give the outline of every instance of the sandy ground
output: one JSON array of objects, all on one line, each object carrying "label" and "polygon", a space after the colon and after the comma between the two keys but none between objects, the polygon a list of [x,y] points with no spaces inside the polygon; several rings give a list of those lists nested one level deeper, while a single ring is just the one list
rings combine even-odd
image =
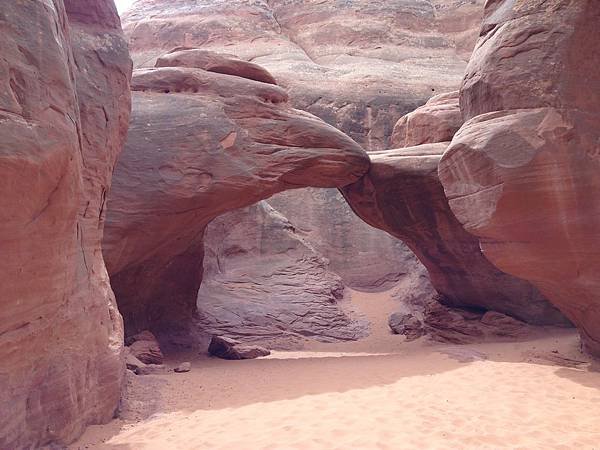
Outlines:
[{"label": "sandy ground", "polygon": [[[571,331],[549,329],[547,336],[526,341],[457,346],[432,343],[425,339],[410,343],[389,333],[386,323],[388,315],[398,307],[388,294],[367,294],[354,292],[352,302],[371,322],[371,337],[358,342],[334,344],[312,344],[303,352],[277,352],[268,358],[250,361],[226,361],[199,356],[192,360],[193,370],[188,373],[130,377],[126,417],[102,426],[92,426],[72,448],[123,449],[345,449],[600,449],[600,374],[597,363],[590,363],[579,353],[577,336]],[[179,355],[170,365],[189,359],[191,355]]]}]

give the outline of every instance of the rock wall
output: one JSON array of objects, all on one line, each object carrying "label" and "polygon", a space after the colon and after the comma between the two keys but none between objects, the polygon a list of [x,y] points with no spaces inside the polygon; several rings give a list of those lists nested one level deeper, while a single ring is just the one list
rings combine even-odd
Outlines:
[{"label": "rock wall", "polygon": [[381,231],[366,224],[353,213],[345,200],[338,190],[306,188],[302,190],[281,192],[266,201],[288,219],[302,238],[306,240],[327,260],[329,269],[340,276],[345,286],[365,291],[379,291],[391,288],[403,275],[414,270],[420,264],[413,254],[404,243]]},{"label": "rock wall", "polygon": [[367,323],[354,319],[344,306],[344,283],[321,255],[284,216],[263,201],[249,207],[233,211],[217,218],[208,225],[205,237],[204,276],[198,295],[198,323],[203,333],[222,335],[247,343],[259,343],[270,348],[297,348],[308,338],[324,341],[358,339],[367,335]]},{"label": "rock wall", "polygon": [[440,165],[439,174],[454,213],[468,231],[477,236],[485,256],[503,271],[531,281],[579,328],[585,345],[593,354],[600,355],[600,241],[597,230],[600,226],[600,181],[598,177],[600,146],[600,74],[596,68],[600,63],[600,3],[594,0],[512,1],[498,0],[487,4],[480,38],[467,70],[460,94],[461,110],[468,121],[455,136]]},{"label": "rock wall", "polygon": [[126,131],[130,106],[129,83],[131,62],[112,0],[82,1],[56,0],[51,3],[38,1],[4,2],[0,5],[0,190],[0,244],[3,256],[0,262],[0,431],[0,448],[37,448],[52,443],[63,445],[78,436],[87,424],[110,421],[118,404],[124,368],[122,358],[123,330],[100,250],[100,243],[105,213],[105,201],[115,160],[121,149]]},{"label": "rock wall", "polygon": [[176,47],[187,46],[233,54],[267,68],[289,93],[296,108],[309,111],[347,134],[367,150],[388,149],[393,126],[400,117],[424,103],[435,93],[451,91],[459,86],[468,59],[478,34],[484,0],[465,1],[447,0],[329,0],[260,0],[251,2],[243,0],[212,0],[197,2],[186,0],[138,0],[124,18],[124,29],[129,38],[136,67],[152,67],[158,57]]}]

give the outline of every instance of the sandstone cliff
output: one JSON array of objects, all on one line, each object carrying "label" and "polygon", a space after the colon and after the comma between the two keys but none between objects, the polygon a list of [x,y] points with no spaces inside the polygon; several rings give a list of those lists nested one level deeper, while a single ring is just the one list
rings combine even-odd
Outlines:
[{"label": "sandstone cliff", "polygon": [[499,0],[487,4],[480,38],[471,60],[461,89],[460,102],[463,114],[468,121],[455,136],[440,165],[439,174],[454,213],[468,231],[477,236],[485,256],[503,271],[531,281],[579,328],[585,345],[593,353],[600,355],[600,241],[597,236],[600,225],[600,186],[599,171],[600,113],[600,41],[599,37],[600,3],[594,0],[541,2],[532,0],[516,3]]},{"label": "sandstone cliff", "polygon": [[114,165],[125,136],[130,108],[129,82],[131,63],[112,0],[55,0],[51,5],[40,1],[4,2],[0,5],[0,203],[0,302],[0,448],[38,448],[51,442],[62,444],[77,437],[87,424],[110,421],[118,404],[124,367],[122,360],[123,330],[100,250],[106,198]]}]

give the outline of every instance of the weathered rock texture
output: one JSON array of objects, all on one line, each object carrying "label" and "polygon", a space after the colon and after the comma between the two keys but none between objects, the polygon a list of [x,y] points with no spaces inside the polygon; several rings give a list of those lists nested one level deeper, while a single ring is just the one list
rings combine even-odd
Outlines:
[{"label": "weathered rock texture", "polygon": [[232,360],[254,359],[270,355],[270,351],[267,349],[259,346],[243,345],[234,339],[218,336],[213,336],[210,342],[208,349],[209,354],[223,359]]},{"label": "weathered rock texture", "polygon": [[340,187],[358,179],[368,168],[368,158],[362,149],[345,135],[312,115],[294,109],[288,104],[286,92],[278,86],[245,78],[246,70],[231,74],[216,73],[193,67],[162,67],[155,69],[136,71],[132,80],[133,98],[133,114],[127,144],[115,173],[104,243],[104,251],[112,283],[129,331],[137,331],[152,323],[154,331],[167,324],[172,335],[179,324],[184,329],[195,310],[196,298],[202,277],[203,237],[205,226],[217,216],[231,210],[249,205],[283,190],[307,186],[324,187]]},{"label": "weathered rock texture", "polygon": [[295,107],[309,111],[343,131],[368,150],[388,148],[393,125],[403,115],[426,102],[434,93],[450,91],[458,87],[477,36],[481,19],[483,0],[464,1],[448,0],[296,0],[211,0],[199,2],[188,0],[138,0],[124,19],[124,25],[137,67],[151,67],[160,56],[176,47],[187,46],[234,54],[243,59],[265,66],[290,93]]},{"label": "weathered rock texture", "polygon": [[368,173],[358,182],[343,188],[344,195],[356,213],[368,223],[404,241],[415,253],[428,270],[433,286],[441,295],[441,301],[452,306],[466,306],[500,311],[534,324],[548,324],[559,323],[564,320],[560,313],[550,305],[534,287],[525,281],[499,271],[481,253],[478,240],[464,230],[450,209],[437,173],[438,164],[448,143],[435,143],[400,149],[370,153],[371,167]]},{"label": "weathered rock texture", "polygon": [[236,210],[217,218],[208,226],[205,237],[204,276],[198,295],[198,323],[204,333],[229,337],[247,343],[259,343],[270,348],[293,348],[301,345],[307,337],[323,341],[358,339],[367,335],[367,323],[353,319],[343,310],[344,287],[341,278],[330,270],[327,261],[302,237],[288,220],[264,201],[247,208]]},{"label": "weathered rock texture", "polygon": [[394,148],[410,147],[427,143],[449,142],[462,125],[463,121],[459,105],[459,91],[448,93],[440,94],[431,98],[427,103],[399,119],[394,128],[391,140]]},{"label": "weathered rock texture", "polygon": [[122,146],[129,116],[129,81],[131,63],[112,0],[56,0],[50,3],[39,1],[5,1],[0,6],[0,180],[0,304],[0,448],[37,448],[50,443],[61,445],[74,439],[86,425],[111,420],[118,403],[124,370],[122,324],[109,283],[100,248],[106,197],[115,160]]},{"label": "weathered rock texture", "polygon": [[294,227],[295,232],[327,260],[329,270],[340,276],[345,286],[365,291],[379,291],[389,289],[409,272],[416,272],[421,264],[403,242],[378,229],[368,225],[354,214],[338,190],[309,188],[300,190],[287,191],[277,194],[266,201],[286,217]]},{"label": "weathered rock texture", "polygon": [[600,167],[600,72],[596,69],[600,64],[600,3],[594,0],[541,2],[531,0],[517,2],[499,0],[488,3],[480,40],[469,65],[461,91],[461,108],[468,121],[456,135],[440,166],[440,177],[454,213],[468,231],[478,236],[484,255],[503,271],[531,281],[579,328],[584,343],[591,352],[600,356],[600,181],[598,175]]}]

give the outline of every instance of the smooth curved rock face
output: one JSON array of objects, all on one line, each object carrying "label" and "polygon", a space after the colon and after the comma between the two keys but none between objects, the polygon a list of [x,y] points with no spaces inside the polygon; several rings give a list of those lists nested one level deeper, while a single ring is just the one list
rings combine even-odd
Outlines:
[{"label": "smooth curved rock face", "polygon": [[203,232],[207,224],[217,216],[231,210],[249,205],[283,190],[307,186],[324,187],[340,187],[356,180],[367,170],[369,161],[363,150],[348,137],[310,114],[293,109],[288,103],[286,92],[280,87],[233,75],[209,72],[198,68],[178,67],[164,67],[134,72],[132,83],[134,92],[132,120],[126,147],[115,172],[104,243],[105,256],[112,283],[129,331],[144,329],[150,323],[155,331],[160,323],[168,323],[172,335],[176,324],[186,324],[194,313],[197,293],[202,277]]},{"label": "smooth curved rock face", "polygon": [[328,263],[283,215],[264,202],[230,212],[215,219],[208,225],[205,238],[204,274],[197,301],[199,328],[208,335],[226,336],[242,342],[262,345],[268,348],[299,348],[308,338],[326,342],[357,339],[366,336],[368,325],[363,321],[354,320],[344,308],[344,285],[341,278],[330,269]]},{"label": "smooth curved rock face", "polygon": [[245,0],[140,0],[123,17],[136,67],[150,67],[164,53],[181,46],[197,47],[222,53],[229,53],[267,68],[290,93],[294,106],[312,113],[344,132],[368,150],[388,149],[393,126],[400,117],[424,103],[437,92],[446,92],[458,88],[479,30],[484,1],[426,0],[298,0],[262,0],[249,2]]},{"label": "smooth curved rock face", "polygon": [[550,324],[563,323],[564,319],[558,311],[552,307],[532,285],[496,269],[480,252],[478,239],[466,232],[452,213],[437,174],[438,163],[447,147],[448,143],[436,143],[401,149],[370,153],[371,167],[368,173],[358,182],[343,188],[344,195],[355,212],[368,223],[389,233],[405,242],[415,253],[428,270],[433,286],[442,296],[441,301],[452,306],[473,307],[499,311],[535,324]]},{"label": "smooth curved rock face", "polygon": [[0,448],[37,448],[52,443],[62,446],[77,437],[87,424],[111,420],[118,403],[124,369],[122,320],[116,307],[100,249],[106,197],[115,160],[122,146],[129,116],[129,82],[131,64],[113,1],[55,0],[50,8],[45,1],[2,2],[0,9],[0,213],[0,304]]},{"label": "smooth curved rock face", "polygon": [[391,142],[394,148],[410,147],[428,143],[449,142],[464,122],[462,118],[459,103],[459,91],[441,94],[431,98],[427,103],[399,119],[394,128]]},{"label": "smooth curved rock face", "polygon": [[371,227],[354,214],[339,191],[335,189],[322,189],[309,188],[300,190],[286,191],[269,198],[267,202],[288,219],[300,237],[310,243],[313,248],[327,260],[329,269],[341,277],[344,285],[358,290],[372,292],[390,289],[406,275],[420,270],[421,264],[411,251],[403,242],[376,228]]},{"label": "smooth curved rock face", "polygon": [[600,203],[600,125],[600,39],[598,33],[600,18],[600,3],[591,0],[575,2],[557,0],[543,5],[535,1],[522,1],[519,8],[507,1],[498,1],[488,4],[482,35],[468,69],[461,95],[461,104],[468,118],[473,117],[456,135],[440,166],[440,176],[454,212],[468,231],[478,236],[485,256],[502,270],[531,281],[579,328],[584,343],[591,352],[600,356]]}]

